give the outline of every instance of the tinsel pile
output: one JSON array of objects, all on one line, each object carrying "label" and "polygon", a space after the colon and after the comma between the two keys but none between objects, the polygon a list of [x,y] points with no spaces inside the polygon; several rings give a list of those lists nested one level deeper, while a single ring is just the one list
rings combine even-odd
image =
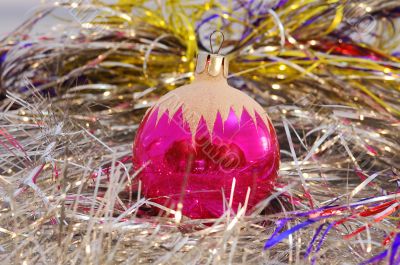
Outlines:
[{"label": "tinsel pile", "polygon": [[[324,264],[371,264],[375,262],[400,264],[399,196],[400,174],[400,106],[399,1],[391,0],[348,1],[344,0],[208,1],[178,1],[120,0],[111,2],[93,1],[60,1],[38,7],[31,18],[0,42],[0,257],[2,264]],[[216,29],[224,33],[225,41],[221,51],[231,59],[229,83],[254,97],[269,114],[278,134],[281,151],[280,181],[272,196],[266,199],[249,215],[225,215],[215,220],[175,219],[173,209],[154,210],[161,206],[142,196],[132,163],[132,145],[136,129],[145,111],[162,95],[178,86],[190,82],[193,76],[195,54],[199,50],[209,50],[209,34]]]}]

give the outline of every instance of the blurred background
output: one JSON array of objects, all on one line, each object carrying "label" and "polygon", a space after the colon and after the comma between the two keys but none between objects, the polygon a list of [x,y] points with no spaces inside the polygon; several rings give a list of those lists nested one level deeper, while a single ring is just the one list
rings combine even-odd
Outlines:
[{"label": "blurred background", "polygon": [[0,0],[0,37],[3,37],[10,32],[11,32],[21,23],[28,18],[31,13],[39,4],[44,2],[46,0]]}]

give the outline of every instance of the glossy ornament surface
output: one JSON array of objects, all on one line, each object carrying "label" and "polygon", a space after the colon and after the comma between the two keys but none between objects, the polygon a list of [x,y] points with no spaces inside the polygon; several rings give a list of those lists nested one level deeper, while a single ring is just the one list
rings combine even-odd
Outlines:
[{"label": "glossy ornament surface", "polygon": [[[221,216],[227,208],[232,188],[234,187],[232,206],[233,211],[244,205],[248,191],[247,208],[249,212],[258,203],[270,194],[276,181],[279,164],[279,148],[275,131],[263,108],[246,94],[228,85],[226,78],[228,64],[223,56],[201,53],[198,58],[195,79],[191,84],[180,87],[162,97],[157,104],[148,110],[138,130],[134,145],[134,162],[136,170],[141,169],[139,176],[142,183],[142,192],[148,199],[175,210],[179,208],[185,216],[192,218],[211,218]],[[235,178],[235,185],[232,184]]]}]

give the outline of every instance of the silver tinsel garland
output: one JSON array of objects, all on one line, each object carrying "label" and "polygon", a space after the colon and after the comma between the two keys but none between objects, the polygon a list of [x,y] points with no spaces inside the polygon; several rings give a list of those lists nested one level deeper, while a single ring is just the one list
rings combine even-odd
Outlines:
[{"label": "silver tinsel garland", "polygon": [[[358,264],[383,254],[382,260],[396,264],[398,227],[400,150],[399,135],[400,92],[398,85],[400,64],[395,52],[398,35],[394,26],[400,5],[395,1],[268,1],[235,2],[227,4],[212,1],[203,3],[180,1],[121,1],[115,4],[75,1],[45,5],[32,17],[1,42],[0,77],[2,96],[0,103],[0,263],[5,264],[342,264]],[[282,158],[279,183],[273,195],[265,199],[251,215],[227,214],[216,220],[173,219],[177,213],[143,197],[131,161],[134,134],[146,108],[154,103],[160,95],[191,80],[194,55],[198,48],[205,48],[209,30],[220,26],[229,40],[223,50],[232,58],[230,83],[252,96],[265,108],[277,130]],[[353,36],[361,33],[370,36],[367,43]],[[156,208],[164,210],[163,214],[157,214]],[[373,21],[373,30],[367,30]]]}]

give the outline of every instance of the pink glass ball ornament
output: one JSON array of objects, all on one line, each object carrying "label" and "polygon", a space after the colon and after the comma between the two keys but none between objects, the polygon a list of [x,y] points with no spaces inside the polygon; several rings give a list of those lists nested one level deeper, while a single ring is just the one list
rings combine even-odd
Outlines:
[{"label": "pink glass ball ornament", "polygon": [[[201,52],[198,57],[194,80],[191,84],[180,87],[164,95],[146,114],[138,130],[134,145],[134,158],[135,169],[140,170],[139,177],[142,183],[142,191],[145,197],[157,203],[175,210],[179,208],[185,216],[192,218],[209,218],[220,217],[231,203],[233,212],[245,204],[248,190],[247,213],[258,203],[269,195],[274,187],[280,162],[278,142],[274,128],[264,110],[257,102],[244,93],[228,85],[227,81],[228,63],[227,59],[220,55]],[[234,188],[232,201],[228,203],[232,188]]]}]

